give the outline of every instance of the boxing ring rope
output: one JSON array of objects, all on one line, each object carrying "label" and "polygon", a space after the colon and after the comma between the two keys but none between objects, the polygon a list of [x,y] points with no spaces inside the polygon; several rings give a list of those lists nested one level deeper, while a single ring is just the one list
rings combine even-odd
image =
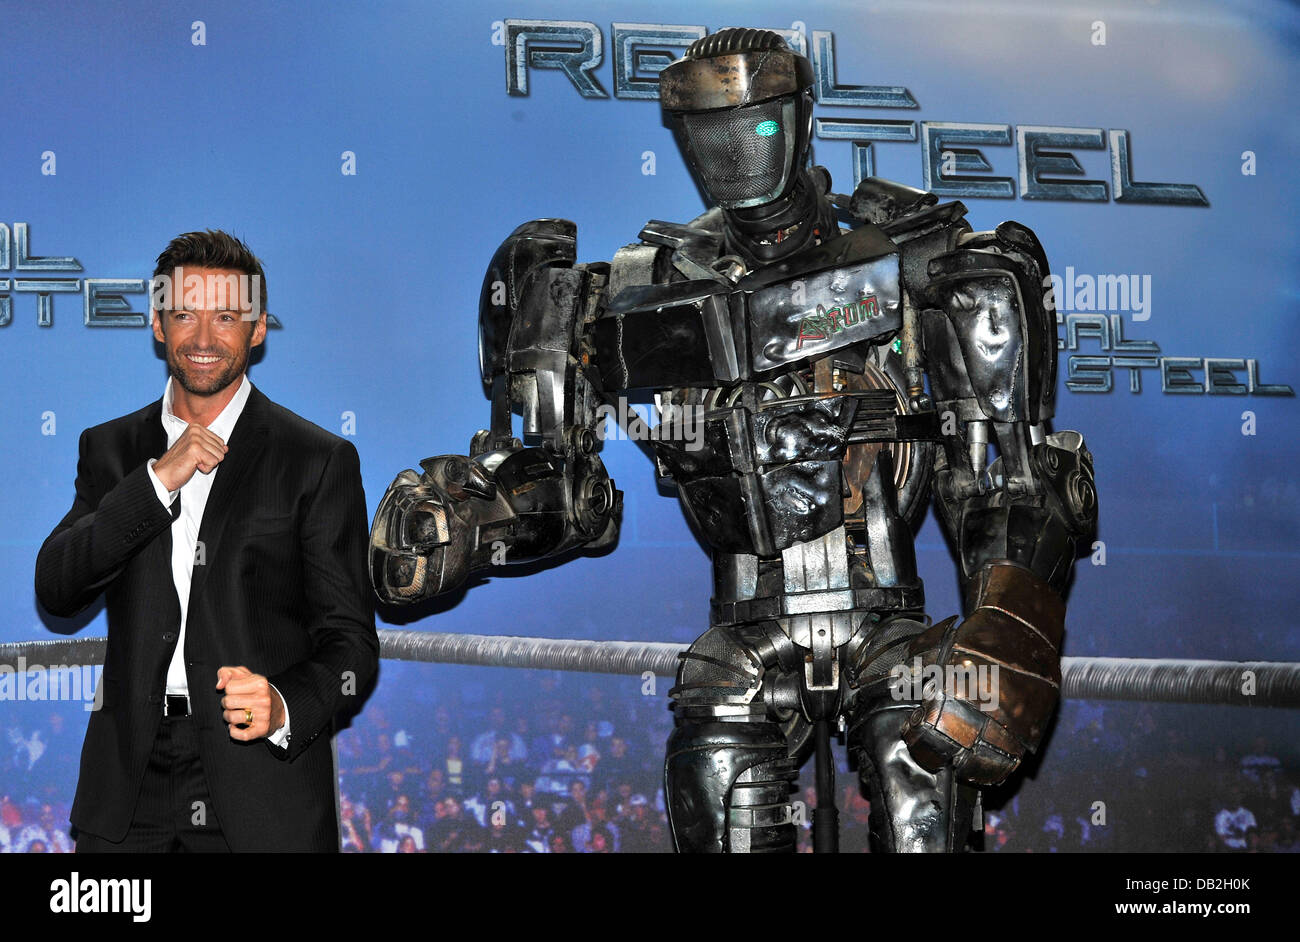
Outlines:
[{"label": "boxing ring rope", "polygon": [[[1300,707],[1300,663],[1094,657],[1064,657],[1062,663],[1062,698],[1208,704],[1289,708]],[[382,657],[395,660],[599,673],[674,676],[684,644],[657,642],[601,641],[445,633],[403,629],[379,629]],[[23,642],[0,644],[0,664],[15,670],[103,664],[105,638],[90,638]]]}]

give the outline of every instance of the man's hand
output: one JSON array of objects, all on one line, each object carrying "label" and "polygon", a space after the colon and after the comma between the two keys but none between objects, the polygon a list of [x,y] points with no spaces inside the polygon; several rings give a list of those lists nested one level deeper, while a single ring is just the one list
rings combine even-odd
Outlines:
[{"label": "man's hand", "polygon": [[[245,666],[219,668],[216,689],[226,691],[221,702],[223,709],[223,719],[228,723],[230,738],[241,741],[251,741],[268,736],[281,728],[285,721],[284,705],[279,695],[265,676],[253,673]],[[247,722],[247,710],[253,715],[251,723]]]},{"label": "man's hand", "polygon": [[153,464],[153,471],[167,491],[176,491],[189,481],[196,470],[209,473],[223,460],[228,449],[223,439],[201,425],[190,424],[171,448]]}]

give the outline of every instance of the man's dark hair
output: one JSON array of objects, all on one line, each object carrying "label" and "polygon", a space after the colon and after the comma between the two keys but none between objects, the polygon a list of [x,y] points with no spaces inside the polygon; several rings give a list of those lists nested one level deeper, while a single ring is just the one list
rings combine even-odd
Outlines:
[{"label": "man's dark hair", "polygon": [[[153,277],[165,274],[170,277],[177,266],[189,266],[236,270],[250,276],[259,276],[261,312],[267,311],[267,286],[262,264],[243,241],[223,231],[209,229],[185,233],[172,239],[157,259]],[[183,286],[173,288],[179,293]]]}]

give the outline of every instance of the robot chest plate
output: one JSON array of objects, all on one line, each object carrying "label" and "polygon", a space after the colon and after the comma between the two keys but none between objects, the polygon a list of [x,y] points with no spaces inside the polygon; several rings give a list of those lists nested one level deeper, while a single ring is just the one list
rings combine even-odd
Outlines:
[{"label": "robot chest plate", "polygon": [[865,341],[899,330],[902,323],[898,254],[892,243],[872,227],[862,227],[812,251],[821,255],[811,258],[796,257],[789,262],[761,269],[740,282],[738,288],[746,295],[752,368],[758,374],[827,354],[859,341]]},{"label": "robot chest plate", "polygon": [[736,284],[705,280],[625,287],[612,300],[592,331],[595,352],[605,390],[641,388],[702,387],[760,379],[859,342],[880,338],[901,328],[902,312],[898,248],[875,227],[865,226],[750,273]]}]

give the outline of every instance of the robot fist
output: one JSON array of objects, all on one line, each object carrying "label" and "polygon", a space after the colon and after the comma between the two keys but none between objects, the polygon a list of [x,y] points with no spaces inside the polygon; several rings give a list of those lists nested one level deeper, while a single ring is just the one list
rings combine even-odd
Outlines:
[{"label": "robot fist", "polygon": [[399,473],[379,503],[371,530],[371,584],[379,598],[388,603],[408,604],[446,592],[462,583],[469,573],[478,537],[478,523],[492,515],[497,491],[489,473],[479,464],[463,456],[442,456],[422,461],[423,475],[409,469]]},{"label": "robot fist", "polygon": [[902,735],[916,761],[931,772],[950,764],[959,778],[977,785],[999,785],[1017,768],[1026,753],[1036,750],[1058,702],[1061,679],[1059,649],[1063,631],[1064,605],[1059,596],[1026,570],[1004,564],[985,570],[975,591],[979,604],[967,619],[950,618],[916,637],[908,654],[921,659],[926,681],[922,702],[905,723]]}]

